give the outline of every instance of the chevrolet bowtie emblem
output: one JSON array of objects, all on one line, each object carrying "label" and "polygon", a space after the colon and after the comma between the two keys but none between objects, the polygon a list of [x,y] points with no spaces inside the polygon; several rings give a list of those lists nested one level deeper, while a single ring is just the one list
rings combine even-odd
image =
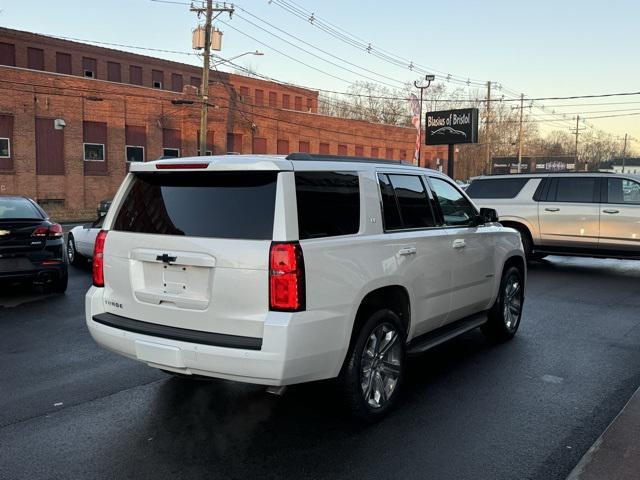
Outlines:
[{"label": "chevrolet bowtie emblem", "polygon": [[0,236],[2,236],[9,235],[11,232],[7,230],[0,230]]}]

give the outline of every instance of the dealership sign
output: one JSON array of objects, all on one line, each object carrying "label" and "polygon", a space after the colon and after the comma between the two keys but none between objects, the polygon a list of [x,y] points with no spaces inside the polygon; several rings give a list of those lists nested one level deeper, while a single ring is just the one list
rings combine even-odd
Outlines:
[{"label": "dealership sign", "polygon": [[472,143],[477,143],[478,135],[478,108],[470,108],[433,112],[427,112],[425,122],[425,145],[434,145]]}]

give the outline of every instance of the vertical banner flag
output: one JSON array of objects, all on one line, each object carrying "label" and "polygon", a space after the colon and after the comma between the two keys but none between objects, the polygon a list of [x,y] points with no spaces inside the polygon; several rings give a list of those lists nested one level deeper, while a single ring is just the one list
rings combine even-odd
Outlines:
[{"label": "vertical banner flag", "polygon": [[417,131],[416,143],[413,161],[414,164],[419,166],[419,162],[421,143],[420,118],[420,102],[416,95],[412,93],[409,100],[410,102],[410,108],[412,117],[411,122],[413,124]]}]

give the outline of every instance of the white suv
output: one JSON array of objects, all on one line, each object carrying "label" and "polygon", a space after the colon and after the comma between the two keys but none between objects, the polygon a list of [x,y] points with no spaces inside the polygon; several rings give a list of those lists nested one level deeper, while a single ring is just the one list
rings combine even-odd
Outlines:
[{"label": "white suv", "polygon": [[115,197],[95,245],[92,286],[86,297],[86,321],[93,338],[106,348],[166,371],[183,375],[200,375],[274,386],[338,377],[353,413],[368,420],[379,418],[394,404],[403,378],[406,354],[421,352],[478,326],[496,341],[510,339],[518,328],[522,311],[526,270],[520,237],[516,231],[499,225],[494,210],[479,211],[453,181],[437,172],[383,160],[293,154],[284,156],[220,156],[176,159],[134,164]]}]

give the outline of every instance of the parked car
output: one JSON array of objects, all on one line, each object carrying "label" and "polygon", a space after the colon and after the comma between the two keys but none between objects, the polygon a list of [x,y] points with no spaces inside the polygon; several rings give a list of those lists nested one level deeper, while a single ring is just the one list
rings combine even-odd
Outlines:
[{"label": "parked car", "polygon": [[473,181],[466,192],[479,206],[497,209],[502,224],[514,228],[520,232],[527,257],[540,258],[552,254],[620,258],[640,258],[640,176],[626,174],[604,173],[560,173],[537,175],[506,175],[481,177]]},{"label": "parked car", "polygon": [[96,239],[92,285],[86,297],[86,322],[94,339],[108,349],[174,374],[208,376],[266,385],[280,386],[336,377],[354,414],[369,421],[382,417],[395,403],[405,375],[405,355],[419,353],[478,326],[491,339],[506,341],[515,335],[521,319],[527,273],[519,233],[498,223],[494,210],[478,210],[452,180],[440,173],[390,161],[298,154],[286,157],[242,155],[178,159],[132,164]]},{"label": "parked car", "polygon": [[105,216],[101,216],[91,223],[77,226],[71,229],[67,237],[67,254],[69,263],[77,266],[86,265],[88,259],[92,258],[96,238],[103,224]]},{"label": "parked car", "polygon": [[21,196],[0,195],[0,282],[28,282],[42,286],[49,292],[64,293],[67,287],[68,275],[62,226],[50,220],[44,210],[32,199]]}]

